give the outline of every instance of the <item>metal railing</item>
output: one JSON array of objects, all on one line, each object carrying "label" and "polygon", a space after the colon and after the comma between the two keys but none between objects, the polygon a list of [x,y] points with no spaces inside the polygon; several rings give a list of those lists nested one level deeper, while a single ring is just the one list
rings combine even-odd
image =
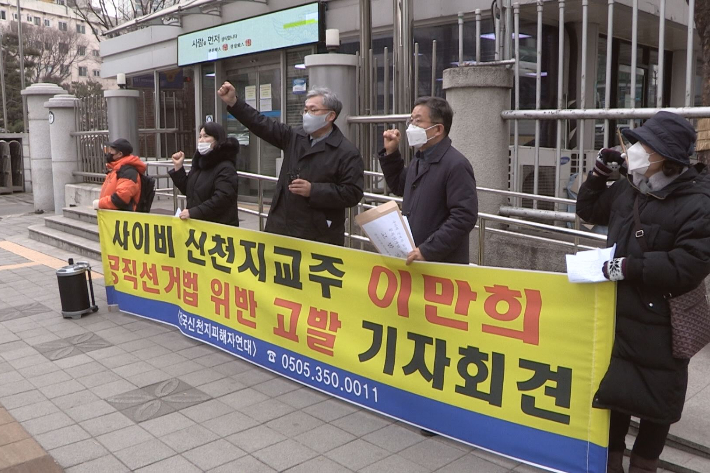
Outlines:
[{"label": "metal railing", "polygon": [[[194,143],[194,114],[188,114],[187,119],[182,111],[185,106],[185,98],[177,91],[141,91],[139,103],[139,130],[138,143],[133,143],[136,153],[150,161],[152,159],[163,159],[179,149],[190,149]],[[103,94],[79,99],[76,112],[76,131],[70,135],[76,139],[79,158],[79,171],[73,174],[88,182],[102,182],[105,168],[103,148],[109,138],[108,121],[108,104]]]},{"label": "metal railing", "polygon": [[[583,249],[593,249],[606,242],[606,236],[580,230],[580,220],[574,217],[574,228],[570,228],[479,212],[476,228],[478,235],[478,265],[485,265],[485,242],[487,233],[504,235],[515,238],[549,243],[565,247],[574,252]],[[354,216],[366,209],[374,207],[379,203],[394,201],[401,204],[402,198],[374,193],[365,192],[363,199],[357,206],[349,209],[345,232],[346,246],[363,249],[363,243],[369,243],[369,239],[359,232],[354,221]],[[239,177],[258,181],[257,210],[237,204],[239,211],[259,218],[259,231],[264,229],[265,220],[268,216],[266,208],[270,203],[264,199],[264,182],[277,182],[277,177],[239,171]],[[548,196],[524,194],[499,189],[477,188],[478,192],[502,195],[512,198],[522,196],[526,198],[558,203],[567,205],[574,204],[575,200],[558,198]],[[178,193],[174,187],[156,189],[156,194],[173,198],[173,210],[176,210],[185,196]],[[155,161],[150,163],[153,166],[170,168],[174,164],[169,161]],[[552,235],[549,238],[531,233],[522,233],[515,228]],[[586,240],[599,245],[582,244],[580,240]],[[489,225],[495,223],[506,228],[494,228]],[[371,175],[382,177],[382,173],[367,172]],[[190,167],[187,161],[184,166]]]},{"label": "metal railing", "polygon": [[[109,130],[105,129],[98,130],[78,131],[69,134],[77,139],[77,144],[80,164],[79,171],[73,171],[73,176],[80,177],[86,182],[101,183],[105,178],[105,161],[103,148],[108,141],[109,134]],[[177,128],[163,129],[157,129],[149,128],[147,129],[139,129],[139,136],[142,137],[153,134],[168,133],[177,133],[181,132]],[[153,177],[169,177],[166,174]],[[155,161],[147,161],[152,164]]]},{"label": "metal railing", "polygon": [[[421,60],[430,61],[430,84],[424,95],[437,96],[437,84],[441,84],[441,78],[437,78],[437,64],[438,42],[432,39],[430,57],[426,59],[426,52],[420,53],[425,43],[414,42],[414,0],[399,0],[393,2],[392,48],[385,47],[378,51],[372,49],[371,0],[359,0],[360,23],[360,50],[357,54],[359,62],[357,86],[358,101],[355,114],[362,121],[350,123],[356,125],[350,136],[364,157],[366,171],[379,169],[376,157],[378,139],[384,126],[395,125],[401,127],[408,117],[413,103],[420,95]],[[480,9],[470,12],[459,12],[457,16],[458,32],[458,56],[453,65],[511,65],[510,58],[501,59],[504,41],[500,41],[499,19],[494,17],[492,7],[490,16],[485,16]],[[468,22],[475,22],[475,35],[474,48],[468,55],[475,60],[465,61],[464,25]],[[481,41],[482,36],[495,32],[495,46],[493,50]],[[372,191],[380,191],[378,184],[366,179],[365,188]],[[411,158],[411,150],[403,147],[402,154],[407,163]],[[382,116],[394,117],[387,122],[379,121]],[[381,67],[384,79],[379,79]]]},{"label": "metal railing", "polygon": [[86,182],[101,182],[104,178],[98,177],[105,169],[103,153],[103,148],[108,140],[107,100],[103,95],[94,95],[78,99],[75,113],[76,131],[70,135],[75,137],[79,160],[79,172],[85,173],[81,177]]},{"label": "metal railing", "polygon": [[[695,54],[694,0],[689,0],[687,16],[680,12],[671,19],[666,19],[666,0],[660,0],[657,12],[657,35],[642,35],[646,45],[639,44],[639,30],[645,31],[656,28],[647,14],[639,18],[639,1],[633,0],[630,6],[613,0],[607,0],[606,25],[603,20],[590,32],[590,0],[546,2],[539,0],[534,3],[512,3],[514,45],[509,54],[504,54],[503,59],[515,59],[514,103],[511,110],[502,113],[502,118],[513,121],[512,173],[510,186],[512,190],[521,190],[520,144],[520,120],[534,120],[533,194],[540,194],[541,123],[545,120],[556,120],[554,195],[558,196],[560,190],[562,153],[565,148],[576,149],[579,160],[577,167],[580,181],[592,164],[594,148],[612,146],[617,138],[609,126],[616,120],[627,120],[630,128],[637,126],[637,121],[648,118],[660,110],[667,110],[689,118],[704,118],[710,116],[710,107],[692,107]],[[520,17],[523,9],[527,19],[532,17],[534,7],[536,15],[536,60],[534,64],[535,90],[535,108],[531,110],[520,110],[521,78]],[[621,47],[621,40],[630,42],[629,85],[631,105],[624,109],[612,108],[612,100],[619,101],[613,92],[622,90],[619,74],[614,72],[620,67],[613,47]],[[605,79],[596,87],[604,86],[603,103],[587,104],[590,93],[588,70],[587,53],[597,55],[601,47],[597,42],[606,41],[606,57],[596,60]],[[542,71],[543,55],[543,24],[558,28],[557,73],[554,79]],[[565,28],[572,22],[581,22],[581,34],[570,42],[581,43],[578,73],[574,68],[565,74],[566,31],[573,36],[579,33],[576,28]],[[663,80],[666,76],[685,85],[682,107],[664,108],[669,102]],[[556,81],[557,109],[542,109],[541,95],[543,74],[551,81]],[[686,50],[684,78],[682,68],[667,68],[665,62],[666,46],[673,50]],[[614,31],[615,9],[631,16],[631,28]],[[656,53],[658,74],[654,73],[654,64],[640,64],[638,52],[641,47]],[[574,81],[577,85],[577,97],[566,97],[565,80]],[[599,125],[590,126],[588,120],[603,120],[603,138],[595,140]],[[645,82],[637,84],[637,71],[639,67],[646,68]],[[671,37],[666,34],[666,23],[675,28]],[[686,29],[685,42],[677,31],[679,26]],[[509,16],[511,8],[503,2],[504,16]],[[603,11],[594,11],[598,22]],[[675,43],[668,45],[665,39],[671,39]],[[618,84],[613,83],[612,77],[617,77]],[[553,58],[546,61],[550,68]],[[570,17],[564,19],[568,9]],[[553,90],[550,83],[547,90]],[[570,147],[570,141],[577,141]],[[591,131],[591,139],[586,135]]]},{"label": "metal railing", "polygon": [[[457,19],[459,34],[458,66],[485,66],[506,65],[514,68],[514,84],[510,110],[503,113],[503,119],[512,121],[509,189],[538,195],[545,194],[561,197],[565,191],[564,183],[576,173],[580,182],[593,163],[596,149],[616,144],[616,131],[610,128],[616,121],[625,120],[631,128],[660,110],[668,110],[689,118],[707,118],[710,114],[707,107],[692,107],[694,70],[697,53],[694,48],[697,37],[694,27],[694,0],[689,0],[687,12],[680,11],[666,19],[666,0],[658,0],[658,10],[650,12],[636,0],[626,3],[615,0],[606,0],[606,9],[595,8],[591,13],[589,0],[534,1],[514,3],[510,0],[495,0],[490,11],[460,12]],[[394,50],[372,51],[370,33],[361,33],[361,67],[358,92],[360,99],[356,117],[350,118],[355,143],[362,152],[368,172],[377,170],[376,144],[384,127],[402,124],[410,110],[403,107],[400,91],[408,87],[414,100],[420,94],[420,46],[410,34],[412,1],[396,2],[393,29]],[[475,61],[464,61],[464,23],[475,20]],[[625,81],[620,79],[617,48],[630,49],[629,71],[645,70],[643,83],[633,71]],[[492,20],[494,45],[493,54],[481,46],[482,26]],[[599,65],[598,100],[591,100],[595,78],[588,74],[593,57]],[[685,67],[669,68],[665,50],[682,54],[686,62]],[[360,0],[362,26],[369,28],[370,0]],[[631,18],[630,28],[614,29],[614,12]],[[667,84],[669,77],[675,84],[673,91],[684,87],[684,93],[673,97],[675,108],[670,108]],[[366,182],[366,190],[382,192],[381,182],[371,175]],[[629,109],[610,108],[623,99],[623,94],[629,95]],[[556,28],[556,51],[544,44]],[[437,42],[431,43],[431,63],[436,64]],[[436,68],[432,66],[431,95],[435,93]],[[384,80],[376,87],[378,67],[384,69]],[[657,28],[658,34],[639,36],[639,32]],[[522,81],[534,79],[534,87],[521,87]],[[378,106],[378,89],[384,96],[384,106]],[[401,150],[406,162],[410,159],[409,148]],[[569,44],[580,44],[579,54],[571,50]],[[528,26],[521,33],[521,19],[528,20]],[[569,166],[563,168],[563,157],[571,157]],[[413,60],[411,66],[401,60],[403,55]],[[572,63],[572,54],[576,55],[579,71]],[[520,97],[523,89],[530,91],[530,97]],[[554,75],[542,70],[544,65],[554,71]],[[412,77],[409,83],[402,84],[403,77]],[[556,124],[549,127],[545,120],[555,120]],[[647,53],[637,54],[642,47]],[[600,23],[590,28],[592,21]],[[646,13],[639,16],[640,8]]]}]

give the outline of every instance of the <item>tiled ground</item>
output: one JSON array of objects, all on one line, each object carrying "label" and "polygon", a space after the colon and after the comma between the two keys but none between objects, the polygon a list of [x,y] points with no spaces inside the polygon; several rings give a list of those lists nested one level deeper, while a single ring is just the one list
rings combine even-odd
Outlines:
[{"label": "tiled ground", "polygon": [[[333,473],[354,471],[372,473],[423,472],[472,473],[535,472],[541,470],[440,437],[421,437],[418,429],[331,398],[181,335],[176,329],[125,314],[108,312],[101,277],[94,278],[99,312],[74,320],[61,318],[55,270],[42,264],[2,270],[8,263],[0,259],[0,402],[27,434],[19,442],[32,438],[68,472],[106,473],[130,471],[165,473],[197,472],[248,473],[283,471],[298,473]],[[0,237],[66,261],[69,253],[26,239],[26,226],[41,222],[41,216],[29,215],[5,217],[0,222]],[[698,400],[694,426],[708,416],[708,407],[699,401],[707,390],[707,378],[694,378],[689,396]],[[710,467],[695,459],[696,471],[710,472]]]},{"label": "tiled ground", "polygon": [[63,470],[55,461],[19,423],[0,405],[0,471],[8,471],[12,470],[18,473],[61,473]]},{"label": "tiled ground", "polygon": [[[0,261],[2,265],[10,265],[15,264],[26,263],[30,261],[28,259],[18,255],[6,250],[0,249]],[[2,281],[0,281],[0,284],[2,284]]]},{"label": "tiled ground", "polygon": [[259,472],[288,471],[313,473],[346,471],[385,472],[477,471],[482,472],[533,471],[530,467],[442,438],[421,437],[419,430],[353,406],[277,376],[220,351],[184,337],[173,328],[120,313],[107,312],[101,277],[94,280],[100,311],[77,320],[61,318],[55,271],[42,265],[1,271],[0,318],[0,401],[29,434],[68,472],[169,471]]}]

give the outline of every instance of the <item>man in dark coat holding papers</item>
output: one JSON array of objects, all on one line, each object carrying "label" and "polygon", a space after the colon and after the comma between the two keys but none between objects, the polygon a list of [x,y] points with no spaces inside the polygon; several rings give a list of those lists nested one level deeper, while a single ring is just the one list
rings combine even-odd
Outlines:
[{"label": "man in dark coat holding papers", "polygon": [[401,136],[398,130],[386,130],[383,135],[385,148],[380,154],[380,162],[388,186],[393,193],[403,197],[403,215],[408,218],[416,247],[407,257],[407,265],[416,260],[469,264],[469,234],[476,224],[478,211],[476,183],[472,167],[467,158],[454,148],[448,136],[453,119],[453,111],[446,100],[435,97],[423,97],[417,100],[407,123],[407,137],[409,145],[416,149],[415,159],[406,167],[398,149]]}]

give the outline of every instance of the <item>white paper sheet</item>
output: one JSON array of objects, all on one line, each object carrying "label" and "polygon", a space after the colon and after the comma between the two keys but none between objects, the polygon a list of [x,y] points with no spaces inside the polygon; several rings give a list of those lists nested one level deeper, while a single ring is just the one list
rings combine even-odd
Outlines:
[{"label": "white paper sheet", "polygon": [[408,218],[408,217],[403,215],[402,218],[409,233],[409,235],[413,235],[410,224]]},{"label": "white paper sheet", "polygon": [[265,112],[269,112],[273,110],[273,106],[272,99],[270,98],[264,98],[262,97],[259,102],[260,106],[258,111]]},{"label": "white paper sheet", "polygon": [[256,87],[255,85],[251,85],[245,87],[244,99],[247,101],[251,100],[256,101]]},{"label": "white paper sheet", "polygon": [[602,270],[603,263],[614,258],[616,243],[612,247],[579,252],[575,255],[566,255],[566,261],[568,280],[573,283],[584,283],[603,282],[608,281],[604,276]]},{"label": "white paper sheet", "polygon": [[409,252],[413,250],[405,228],[398,212],[390,212],[370,222],[366,223],[362,226],[372,242],[381,254],[402,258],[406,258]]},{"label": "white paper sheet", "polygon": [[179,217],[181,212],[183,211],[178,207],[176,211],[174,216],[177,217]]}]

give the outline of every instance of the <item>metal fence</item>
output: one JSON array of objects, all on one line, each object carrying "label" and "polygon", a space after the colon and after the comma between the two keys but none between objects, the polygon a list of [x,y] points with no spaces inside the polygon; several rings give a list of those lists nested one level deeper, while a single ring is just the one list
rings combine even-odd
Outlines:
[{"label": "metal fence", "polygon": [[186,102],[195,98],[191,95],[185,96],[184,91],[167,91],[161,90],[156,93],[159,100],[155,101],[156,91],[140,90],[139,101],[139,148],[142,156],[149,160],[158,160],[167,158],[179,150],[193,149],[195,147],[194,112],[184,113],[191,106]]},{"label": "metal fence", "polygon": [[[583,249],[592,249],[603,245],[607,236],[580,230],[580,221],[573,213],[560,218],[568,220],[572,227],[551,225],[512,217],[534,217],[534,214],[518,214],[512,213],[510,217],[479,212],[475,230],[478,234],[477,243],[478,265],[485,265],[485,243],[488,236],[492,234],[506,235],[515,238],[549,243],[567,248],[571,253]],[[354,216],[368,209],[389,201],[402,202],[402,198],[366,192],[361,202],[357,206],[347,210],[346,230],[345,234],[347,247],[362,249],[372,249],[368,244],[369,240],[354,222]],[[259,230],[263,230],[268,213],[270,201],[266,201],[263,196],[264,183],[277,181],[276,177],[239,171],[240,178],[257,181],[259,190],[257,208],[246,207],[243,203],[236,203],[240,212],[258,217],[259,221]],[[173,211],[185,207],[185,196],[180,194],[175,186],[156,189],[158,195],[171,197],[173,201]],[[575,205],[575,200],[525,194],[525,198],[567,205]],[[484,188],[479,187],[477,192],[504,195],[512,198],[524,196],[522,194],[504,190]],[[170,161],[150,162],[151,166],[168,169],[174,166]],[[382,174],[369,171],[370,176],[383,178]],[[190,162],[186,160],[185,165],[189,169]],[[158,170],[157,175],[166,175]]]},{"label": "metal fence", "polygon": [[106,98],[101,95],[79,98],[75,115],[76,121],[76,131],[74,135],[76,139],[79,156],[79,171],[84,182],[102,182],[105,174],[105,162],[103,148],[108,140],[108,127],[107,104]]},{"label": "metal fence", "polygon": [[[514,86],[510,110],[503,112],[502,118],[511,122],[510,155],[499,158],[509,160],[510,170],[508,189],[480,189],[504,194],[512,205],[504,207],[505,214],[529,218],[554,220],[563,225],[575,219],[569,211],[575,200],[561,198],[566,188],[560,184],[568,180],[570,189],[580,182],[593,161],[598,145],[613,146],[619,120],[627,120],[630,128],[663,108],[689,118],[710,117],[710,107],[692,107],[694,65],[695,59],[694,0],[689,0],[686,26],[677,22],[678,14],[672,24],[676,39],[680,27],[685,27],[685,66],[683,107],[662,108],[669,103],[666,78],[666,26],[671,23],[666,17],[667,0],[658,0],[656,35],[644,35],[644,48],[655,51],[659,73],[655,80],[653,92],[639,102],[636,92],[639,88],[635,71],[638,65],[639,29],[650,27],[648,11],[639,21],[639,1],[633,0],[631,6],[614,0],[593,1],[596,26],[590,29],[590,0],[513,3],[509,0],[497,0],[489,11],[473,11],[476,27],[475,44],[463,44],[464,15],[459,15],[459,67],[488,65],[510,67],[514,72]],[[366,163],[365,198],[360,209],[390,199],[379,166],[377,155],[384,129],[391,126],[402,127],[419,92],[419,44],[413,42],[413,0],[394,1],[393,50],[374,51],[367,48],[359,54],[358,98],[357,115],[347,120],[354,128],[354,141],[361,151]],[[629,87],[632,98],[628,108],[613,107],[612,75],[616,64],[612,46],[619,36],[629,37],[631,46]],[[179,136],[183,123],[158,123],[163,129],[142,130],[146,139],[155,141],[155,158],[169,156],[162,151],[186,146]],[[590,53],[598,54],[600,77],[603,68],[604,100],[591,100],[588,85],[598,78],[590,76],[588,66]],[[534,34],[530,28],[526,37],[534,39],[534,63],[523,61],[521,50],[521,17],[535,24]],[[495,32],[493,61],[482,62],[483,54],[481,24],[492,19]],[[579,65],[576,69],[567,64],[573,41],[568,39],[568,26],[574,22],[581,30],[573,40],[581,44]],[[371,44],[369,0],[361,0],[361,45]],[[241,177],[258,180],[258,210],[241,209],[248,213],[255,212],[264,217],[263,183],[276,178],[240,172]],[[155,106],[156,115],[170,116],[169,106],[177,111],[178,97],[162,97]],[[521,103],[521,81],[534,78],[534,105]],[[545,76],[549,102],[557,107],[543,109],[543,64],[555,65],[558,73]],[[556,48],[542,46],[545,29],[556,29]],[[604,134],[599,143],[589,137],[589,124],[594,121]],[[437,43],[432,41],[431,95],[434,91]],[[482,214],[481,226],[485,229],[487,222],[496,221],[511,224],[505,217]],[[534,124],[529,143],[521,143],[521,126]],[[590,44],[601,44],[602,35],[606,38],[606,56],[601,66],[601,48],[590,49]],[[543,146],[542,127],[552,131],[552,146]],[[464,48],[474,48],[476,61],[464,62]],[[574,78],[579,96],[572,97],[565,81]],[[619,29],[622,14],[631,17],[631,29]],[[350,230],[349,241],[361,241],[361,236]],[[530,228],[529,224],[514,219],[516,228]],[[569,158],[566,174],[562,175],[563,158]],[[384,70],[384,81],[378,81],[379,66]],[[170,193],[168,186],[160,190]],[[678,83],[680,77],[670,77]],[[532,207],[528,212],[520,207]],[[537,212],[543,208],[550,213]],[[528,43],[527,54],[532,54]]]},{"label": "metal fence", "polygon": [[[584,135],[589,131],[588,120],[599,124],[603,130],[602,147],[610,147],[617,143],[615,133],[619,126],[615,121],[626,120],[630,129],[640,124],[641,120],[649,117],[662,109],[677,113],[687,118],[702,118],[710,116],[710,107],[692,107],[695,55],[694,44],[697,36],[694,31],[694,0],[689,0],[685,37],[686,57],[684,107],[662,108],[670,100],[665,94],[664,78],[666,74],[665,58],[666,30],[666,0],[658,0],[657,25],[639,22],[639,1],[633,0],[631,6],[612,0],[606,1],[606,31],[602,22],[595,37],[590,34],[590,0],[545,2],[539,0],[535,3],[537,31],[535,74],[535,110],[521,110],[520,103],[521,56],[520,35],[521,4],[503,5],[505,23],[509,24],[512,9],[513,46],[504,57],[515,58],[514,104],[511,110],[503,113],[503,118],[513,122],[513,138],[510,187],[515,190],[521,190],[520,153],[520,120],[534,120],[533,194],[540,194],[541,158],[540,132],[541,124],[547,120],[556,120],[554,164],[554,189],[545,189],[549,193],[559,197],[563,154],[572,152],[563,149],[571,142],[569,130],[574,130],[577,162],[569,166],[577,172],[578,184],[593,164],[595,157],[595,140]],[[630,80],[631,106],[627,108],[612,108],[612,86],[613,68],[619,68],[611,48],[616,38],[614,14],[619,9],[625,15],[631,14],[631,39]],[[574,46],[565,44],[565,14],[568,6],[577,13],[581,3],[581,60],[579,78],[580,87],[578,107],[570,108],[565,92],[565,48]],[[541,40],[543,24],[550,24],[550,11],[557,9],[557,75],[556,80],[557,108],[541,110],[541,102],[543,53]],[[604,32],[606,39],[604,74],[604,98],[601,108],[598,100],[588,104],[588,64],[589,42],[597,39]],[[654,78],[655,97],[648,97],[645,84],[637,84],[639,29],[649,30],[655,28],[659,31],[654,45],[652,34],[644,34],[645,46],[655,51],[658,59],[657,72]],[[637,108],[639,87],[642,98],[649,107]],[[602,12],[596,11],[597,20]]]},{"label": "metal fence", "polygon": [[[173,154],[177,150],[194,148],[194,131],[185,122],[184,114],[180,113],[181,103],[184,99],[176,92],[160,92],[157,110],[154,106],[154,92],[141,91],[139,98],[140,108],[139,119],[139,141],[135,152],[148,162],[163,159]],[[82,178],[84,182],[101,183],[105,177],[104,147],[109,140],[107,101],[103,95],[98,95],[80,98],[76,110],[76,131],[71,135],[76,138],[79,157],[79,170],[73,174]],[[155,118],[156,114],[159,118],[157,128]],[[164,184],[159,179],[159,185]]]},{"label": "metal fence", "polygon": [[[459,62],[453,67],[504,65],[514,70],[514,84],[510,109],[502,114],[510,123],[510,153],[499,159],[507,159],[510,167],[508,190],[559,197],[571,197],[596,158],[596,149],[617,145],[617,130],[626,127],[633,128],[661,109],[672,111],[690,119],[710,116],[710,108],[693,106],[697,35],[694,26],[694,1],[659,0],[640,6],[638,0],[576,0],[538,1],[514,3],[510,0],[495,0],[490,10],[459,13]],[[378,171],[377,151],[382,147],[381,136],[386,127],[401,126],[410,112],[411,102],[419,95],[420,44],[412,42],[412,0],[395,1],[393,33],[394,50],[361,50],[357,116],[349,119],[355,128],[352,134],[365,159],[366,171]],[[360,0],[361,28],[360,44],[370,44],[369,0]],[[494,55],[481,47],[481,24],[492,19],[494,31]],[[464,18],[472,18],[476,25],[475,42],[463,43]],[[368,175],[365,189],[376,194],[385,192],[383,180],[375,175]],[[513,205],[538,208],[538,199],[510,198]],[[618,51],[624,47],[630,51],[628,61],[621,65]],[[671,67],[668,57],[672,49],[678,63],[685,61],[681,67]],[[465,51],[475,51],[475,61],[463,62]],[[563,205],[539,205],[549,210],[565,210]],[[436,63],[437,43],[432,41],[432,65]],[[618,74],[624,66],[631,71],[623,81]],[[432,66],[431,92],[433,96],[435,70]],[[378,68],[384,69],[384,80],[378,76]],[[525,22],[525,34],[521,34],[521,22]],[[669,91],[672,84],[674,89],[673,102]],[[402,59],[412,57],[412,65]],[[405,161],[411,159],[404,148]]]}]

